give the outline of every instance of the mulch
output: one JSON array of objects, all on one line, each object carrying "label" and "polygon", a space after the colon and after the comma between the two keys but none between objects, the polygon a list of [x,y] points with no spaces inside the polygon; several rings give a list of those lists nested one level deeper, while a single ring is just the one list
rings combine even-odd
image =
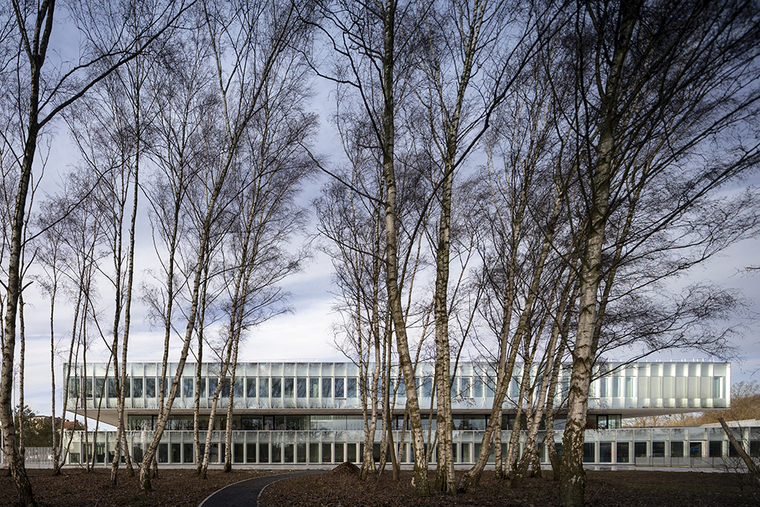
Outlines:
[{"label": "mulch", "polygon": [[[359,468],[342,464],[330,473],[290,479],[273,484],[263,492],[259,505],[263,507],[287,507],[310,506],[332,507],[361,506],[372,507],[419,506],[520,506],[525,507],[558,505],[558,482],[552,480],[552,473],[545,471],[542,478],[526,478],[519,489],[509,488],[509,482],[497,478],[493,472],[485,471],[480,484],[466,493],[451,495],[434,492],[428,497],[417,497],[411,485],[411,472],[402,471],[399,482],[394,482],[388,469],[380,476],[371,476],[365,481],[359,481]],[[749,484],[745,477],[732,474],[700,472],[588,471],[587,476],[586,505],[610,507],[673,507],[691,507],[755,506],[760,505],[760,492]],[[434,480],[434,472],[430,472],[431,485]]]},{"label": "mulch", "polygon": [[[266,488],[261,497],[260,507],[278,507],[319,506],[330,507],[365,506],[369,507],[420,506],[497,506],[533,507],[557,505],[558,484],[546,470],[542,478],[526,478],[519,489],[510,489],[508,481],[498,479],[492,471],[484,472],[481,483],[464,494],[450,495],[434,492],[428,497],[417,497],[411,485],[411,471],[402,471],[400,481],[394,481],[388,468],[381,476],[372,475],[365,481],[359,480],[359,468],[346,462],[328,472],[279,481]],[[196,507],[212,493],[228,485],[254,477],[283,473],[283,470],[235,470],[226,474],[219,470],[210,470],[206,480],[197,479],[193,470],[159,469],[159,477],[153,480],[153,492],[140,492],[137,478],[129,478],[122,468],[117,487],[109,486],[109,470],[99,469],[89,473],[78,469],[65,469],[62,475],[54,477],[49,470],[28,470],[35,497],[40,507],[55,506],[137,507],[160,506]],[[586,505],[604,507],[691,507],[760,506],[760,492],[748,480],[746,474],[726,473],[638,471],[588,471],[587,476]],[[15,505],[16,497],[13,482],[6,471],[0,471],[0,507]],[[431,485],[434,478],[434,470],[430,470]]]}]

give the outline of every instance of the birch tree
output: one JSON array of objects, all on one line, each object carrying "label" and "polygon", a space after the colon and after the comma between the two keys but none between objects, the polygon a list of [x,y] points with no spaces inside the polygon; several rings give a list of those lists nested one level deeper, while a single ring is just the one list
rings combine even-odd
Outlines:
[{"label": "birch tree", "polygon": [[[18,303],[20,292],[20,263],[23,244],[23,226],[27,212],[29,187],[35,165],[38,138],[57,115],[78,99],[99,80],[139,53],[153,41],[150,37],[136,41],[124,50],[113,41],[102,44],[113,59],[105,69],[91,72],[93,61],[84,56],[72,59],[69,63],[54,62],[46,66],[54,24],[55,0],[47,0],[41,3],[13,0],[11,8],[4,11],[1,25],[7,30],[2,55],[7,56],[11,47],[20,52],[19,57],[6,60],[2,79],[14,91],[9,96],[11,101],[17,100],[19,116],[18,129],[3,134],[3,143],[17,154],[19,180],[15,198],[8,260],[2,379],[0,383],[0,417],[4,430],[5,450],[21,505],[34,505],[31,487],[23,463],[19,459],[15,426],[13,422],[11,402],[12,372],[14,364]],[[157,28],[173,20],[177,13],[173,4],[161,7],[157,25],[148,28]],[[81,21],[81,28],[87,21],[74,16],[74,22]],[[141,35],[145,33],[146,27],[142,27]]]},{"label": "birch tree", "polygon": [[584,120],[575,124],[585,126],[576,132],[583,211],[583,245],[581,254],[579,316],[576,337],[571,349],[573,360],[567,421],[563,442],[560,479],[560,502],[563,506],[582,505],[585,486],[582,458],[584,431],[592,369],[599,343],[596,328],[604,323],[598,302],[603,275],[602,255],[612,214],[618,205],[631,195],[630,177],[638,168],[650,166],[649,159],[659,168],[645,186],[654,190],[656,182],[673,175],[674,206],[656,218],[651,230],[665,230],[676,218],[688,212],[693,205],[732,178],[756,166],[758,154],[757,142],[749,142],[739,133],[751,128],[758,100],[757,75],[757,4],[730,1],[707,4],[696,2],[606,2],[579,4],[572,21],[573,44],[569,67],[576,85],[574,114]]},{"label": "birch tree", "polygon": [[157,423],[155,435],[147,449],[140,471],[140,488],[150,490],[149,466],[154,457],[179,387],[198,317],[200,289],[203,281],[204,268],[209,262],[207,247],[212,240],[212,228],[227,202],[222,196],[229,192],[227,179],[231,172],[239,171],[237,165],[243,140],[250,123],[263,105],[266,93],[273,82],[287,81],[288,75],[277,65],[308,44],[307,27],[300,16],[309,16],[308,6],[287,2],[262,4],[242,2],[233,5],[210,5],[202,2],[197,18],[209,36],[212,66],[216,69],[214,79],[221,121],[220,142],[215,145],[215,156],[205,160],[209,178],[207,185],[209,190],[202,216],[190,290],[190,305],[177,368],[162,412]]}]

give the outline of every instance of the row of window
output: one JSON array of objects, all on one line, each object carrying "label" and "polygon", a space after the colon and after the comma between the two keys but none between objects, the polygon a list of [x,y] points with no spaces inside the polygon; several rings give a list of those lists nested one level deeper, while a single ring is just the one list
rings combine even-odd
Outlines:
[{"label": "row of window", "polygon": [[[705,457],[717,458],[725,456],[724,442],[720,440],[711,440],[707,442],[697,441],[686,442],[682,441],[670,441],[670,453],[666,455],[667,441],[642,441],[633,443],[634,458],[700,458]],[[614,463],[630,463],[630,442],[598,442],[599,452],[598,463],[613,463],[613,446],[616,453]],[[595,454],[597,443],[587,441],[584,445],[584,462],[598,462]],[[750,443],[750,456],[760,457],[760,441],[753,439]],[[728,456],[733,457],[739,456],[732,445],[728,444]],[[561,452],[561,444],[556,444],[558,452]],[[706,449],[702,448],[706,443]],[[707,451],[706,457],[704,451]]]},{"label": "row of window", "polygon": [[[240,378],[235,380],[232,395],[237,398],[277,398],[358,398],[358,379],[354,377],[344,378],[308,378],[304,377],[290,378],[265,378],[249,377],[244,379]],[[125,384],[126,396],[136,398],[155,398],[159,395],[158,388],[160,381],[155,378],[127,378]],[[84,382],[84,393],[87,398],[118,397],[115,378],[86,378]],[[200,397],[212,398],[219,384],[219,378],[201,378],[199,389]],[[179,395],[189,399],[195,396],[196,378],[183,378]],[[220,397],[229,398],[231,385],[230,379],[225,379],[220,390]],[[75,397],[79,395],[78,383],[76,379],[71,379],[69,387],[69,396]],[[168,396],[171,381],[167,379],[165,386],[165,395]]]},{"label": "row of window", "polygon": [[[354,377],[343,378],[323,377],[319,378],[307,377],[247,377],[236,379],[232,388],[234,397],[251,399],[280,398],[358,398],[358,379]],[[479,377],[454,378],[450,388],[452,397],[474,398],[493,397],[494,393],[492,383]],[[127,377],[125,386],[126,396],[136,398],[156,398],[159,394],[160,379],[152,377]],[[115,378],[85,378],[84,383],[85,398],[118,397]],[[199,391],[201,398],[212,398],[220,379],[202,377],[200,381]],[[433,394],[433,377],[423,377],[418,380],[418,388],[422,398],[430,398]],[[196,378],[182,378],[180,396],[193,399],[196,386]],[[391,391],[401,398],[406,397],[405,382],[400,378],[397,386],[394,380],[391,384]],[[69,396],[76,397],[80,392],[78,379],[70,379]],[[225,398],[229,397],[231,385],[230,379],[226,379],[221,386],[220,397]],[[518,394],[517,381],[513,379],[510,394],[515,398]],[[165,386],[165,395],[168,395],[172,380],[167,378]],[[383,389],[378,385],[378,393]]]},{"label": "row of window", "polygon": [[[303,399],[358,398],[358,378],[326,377],[247,377],[236,379],[232,388],[234,398],[260,399],[297,398]],[[452,379],[451,397],[475,398],[494,397],[494,392],[492,383],[479,377],[460,377]],[[608,378],[602,377],[599,381],[599,396],[603,398],[610,397],[638,397],[636,377],[622,377]],[[159,379],[151,377],[127,377],[125,389],[127,397],[140,398],[154,398],[158,396]],[[112,378],[85,378],[84,390],[87,398],[107,396],[112,398],[117,396],[116,381]],[[208,378],[202,377],[199,386],[200,397],[212,398],[219,382],[218,378]],[[423,377],[418,380],[418,388],[422,398],[430,398],[433,394],[433,377]],[[193,398],[196,386],[196,378],[183,378],[179,395],[188,398]],[[723,377],[714,377],[712,397],[721,398]],[[398,397],[405,397],[406,393],[403,379],[399,379],[397,387],[394,381],[391,387]],[[514,399],[519,395],[519,384],[517,379],[511,379],[509,391],[510,397]],[[229,397],[231,386],[230,379],[226,379],[219,394],[223,398]],[[73,378],[70,383],[70,396],[78,395],[78,382]],[[560,391],[565,393],[569,386],[569,379],[563,379]],[[171,380],[167,379],[164,393],[168,394]],[[595,396],[593,385],[591,396]]]},{"label": "row of window", "polygon": [[[603,377],[599,379],[599,396],[603,398],[608,397],[628,397],[630,398],[638,396],[637,381],[638,377]],[[671,382],[670,389],[656,389],[652,397],[663,397],[670,398],[676,396],[676,391],[680,391],[683,398],[688,393],[686,383],[688,377],[682,377],[678,379],[684,383],[681,389],[677,389],[674,383],[674,378],[668,378]],[[721,398],[723,394],[723,377],[714,377],[712,380],[712,391],[711,396],[714,398]],[[657,377],[647,377],[647,380],[654,382],[662,379]],[[707,394],[702,393],[700,397],[707,397]],[[592,384],[592,398],[594,389]],[[696,377],[690,377],[693,379],[699,379]]]},{"label": "row of window", "polygon": [[[256,431],[360,431],[364,429],[364,418],[360,415],[331,415],[235,415],[231,418],[233,430]],[[454,430],[462,430],[485,431],[488,421],[487,415],[454,415],[453,420]],[[156,428],[158,415],[128,415],[127,428],[133,431],[145,430],[150,431]],[[169,417],[165,430],[189,431],[194,429],[194,418],[190,415],[174,415]],[[406,430],[410,429],[409,420],[401,415],[395,415],[392,422],[392,429],[401,430],[406,423]],[[502,418],[502,429],[513,429],[515,415],[504,414]],[[226,430],[226,416],[221,415],[215,417],[213,430]],[[208,427],[209,420],[208,416],[200,416],[199,421],[199,428],[203,429]],[[423,416],[423,427],[426,431],[431,421],[428,416]],[[432,421],[432,430],[436,428],[436,420],[433,414]],[[378,430],[382,429],[383,421],[378,419]],[[523,416],[523,428],[525,424]]]},{"label": "row of window", "polygon": [[[271,442],[235,442],[232,449],[232,458],[234,463],[260,464],[265,463],[340,463],[345,461],[360,462],[365,444],[352,442],[303,442],[293,443]],[[670,453],[667,457],[665,453],[667,441],[648,442],[614,442],[584,443],[584,463],[630,463],[641,458],[688,458],[697,459],[705,457],[720,458],[725,456],[724,441],[692,442],[670,441]],[[195,462],[195,448],[192,442],[176,443],[159,443],[157,457],[158,463],[191,464]],[[480,453],[480,443],[461,442],[453,444],[454,460],[458,463],[471,463]],[[113,448],[106,449],[105,443],[98,443],[95,447],[95,463],[111,462],[113,458]],[[224,461],[225,443],[212,443],[209,449],[209,463],[219,463]],[[138,462],[142,461],[144,449],[140,443],[132,445],[132,458]],[[410,463],[414,456],[407,452],[408,444],[401,449],[400,462]],[[750,441],[751,456],[760,457],[760,441]],[[373,456],[377,462],[380,458],[380,444],[374,443]],[[70,463],[79,463],[80,453],[71,453]],[[541,462],[548,462],[547,452],[541,449]],[[732,446],[728,445],[728,456],[737,456]],[[502,443],[502,455],[506,457],[508,444]],[[555,443],[556,449],[561,456],[562,443]],[[707,444],[707,457],[703,453],[703,444]],[[435,450],[430,456],[431,462],[435,462]],[[493,463],[494,453],[493,449],[489,461]],[[201,444],[201,454],[205,449],[205,444]],[[597,445],[599,454],[597,458]]]},{"label": "row of window", "polygon": [[[264,464],[293,463],[310,464],[326,463],[361,462],[365,443],[317,442],[283,443],[278,442],[233,443],[232,452],[232,463]],[[195,446],[191,441],[182,443],[160,443],[157,450],[157,463],[186,464],[195,463]],[[480,443],[455,443],[453,447],[454,461],[458,463],[471,463],[480,453]],[[114,456],[112,448],[106,449],[105,444],[100,443],[95,446],[94,462],[103,464],[112,462]],[[209,463],[216,464],[224,462],[226,445],[222,443],[211,443],[209,450]],[[142,444],[136,443],[132,445],[132,459],[139,463],[143,460],[144,450]],[[402,447],[399,458],[402,463],[413,463],[413,453],[407,451],[411,444],[407,444]],[[381,446],[377,442],[373,446],[373,457],[376,462],[381,459]],[[79,463],[83,453],[73,452],[69,455],[69,463]],[[430,455],[430,461],[435,463],[437,450],[433,449]],[[205,443],[200,443],[200,455],[205,454]],[[508,446],[505,442],[502,446],[502,452],[505,457]],[[493,449],[489,461],[493,463],[495,455]],[[88,459],[93,460],[93,456],[89,454]],[[430,449],[426,443],[426,453]],[[82,445],[83,452],[86,446]]]}]

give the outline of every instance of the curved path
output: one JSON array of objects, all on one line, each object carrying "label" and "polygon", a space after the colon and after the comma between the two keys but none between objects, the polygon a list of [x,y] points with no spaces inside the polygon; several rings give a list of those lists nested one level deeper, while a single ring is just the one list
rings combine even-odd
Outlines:
[{"label": "curved path", "polygon": [[198,507],[257,507],[258,497],[265,487],[274,482],[287,478],[325,472],[321,470],[312,470],[308,471],[289,473],[258,477],[242,481],[228,486],[214,493],[205,499]]}]

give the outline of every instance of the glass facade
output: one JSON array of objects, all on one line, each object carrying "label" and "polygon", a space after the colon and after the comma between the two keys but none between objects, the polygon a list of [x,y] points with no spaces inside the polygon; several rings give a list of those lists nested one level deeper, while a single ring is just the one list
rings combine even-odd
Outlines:
[{"label": "glass facade", "polygon": [[[193,439],[193,412],[196,389],[200,396],[201,428],[208,428],[209,412],[218,385],[221,394],[212,428],[223,431],[231,392],[233,407],[231,425],[235,432],[231,449],[234,464],[318,464],[361,460],[364,438],[359,368],[350,363],[239,363],[234,383],[220,378],[219,364],[186,364],[171,415],[159,447],[158,460],[163,463],[191,464],[196,460]],[[624,418],[641,415],[644,410],[672,408],[675,412],[729,407],[730,401],[730,363],[703,363],[636,363],[632,365],[609,363],[596,366],[589,403],[584,460],[587,464],[623,464],[665,466],[701,466],[730,452],[722,431],[700,428],[623,429]],[[456,462],[465,465],[477,460],[493,399],[496,369],[486,363],[463,363],[453,372],[452,397]],[[126,401],[128,436],[134,459],[139,460],[152,439],[158,413],[160,376],[164,366],[158,363],[135,363],[127,366],[129,378]],[[104,363],[76,367],[76,377],[70,384],[69,410],[101,407],[101,421],[113,424],[117,399],[109,394],[114,385]],[[401,461],[409,464],[412,457],[408,422],[404,416],[406,388],[396,370],[390,387],[396,392],[392,425],[395,442],[404,442],[398,452]],[[420,364],[416,375],[425,428],[435,421],[428,408],[433,391],[433,364]],[[509,441],[515,415],[516,382],[511,382],[503,408],[502,441]],[[115,432],[98,432],[94,448],[92,433],[88,440],[98,463],[106,463],[108,450],[114,446]],[[224,433],[215,431],[209,452],[212,464],[224,461]],[[760,430],[754,429],[741,437],[749,452],[760,453]],[[72,442],[71,461],[88,455],[83,436],[75,435]],[[570,368],[563,368],[556,403],[561,405],[563,386],[569,383]],[[555,444],[561,444],[563,421],[561,414],[555,422]],[[166,376],[173,378],[178,366],[169,364]],[[384,421],[379,420],[375,442],[379,442]],[[517,366],[513,379],[522,378],[522,368]],[[541,459],[548,463],[548,453],[542,450]],[[525,445],[525,434],[520,437],[520,451]],[[202,374],[199,383],[193,375],[197,370]],[[542,424],[539,430],[539,442],[545,429]]]}]

